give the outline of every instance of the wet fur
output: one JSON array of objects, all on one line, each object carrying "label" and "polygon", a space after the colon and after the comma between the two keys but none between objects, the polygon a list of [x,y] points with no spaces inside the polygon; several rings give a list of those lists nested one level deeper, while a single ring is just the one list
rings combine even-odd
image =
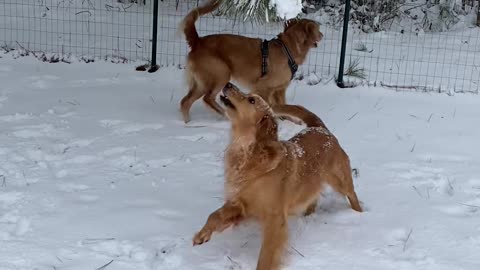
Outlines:
[{"label": "wet fur", "polygon": [[[272,108],[260,97],[253,94],[247,95],[242,93],[233,85],[229,84],[224,90],[227,117],[232,121],[231,140],[226,151],[225,162],[225,204],[210,215],[204,227],[194,236],[193,243],[199,245],[210,240],[212,233],[221,231],[246,219],[254,218],[260,222],[263,236],[261,249],[256,270],[275,270],[279,269],[288,239],[287,216],[301,214],[308,215],[314,212],[319,195],[327,184],[335,190],[348,198],[352,209],[361,212],[361,207],[354,189],[349,160],[335,137],[315,114],[300,106],[290,105],[277,105]],[[287,141],[279,141],[278,130],[274,115],[294,117],[301,120],[307,125],[306,129]]]}]

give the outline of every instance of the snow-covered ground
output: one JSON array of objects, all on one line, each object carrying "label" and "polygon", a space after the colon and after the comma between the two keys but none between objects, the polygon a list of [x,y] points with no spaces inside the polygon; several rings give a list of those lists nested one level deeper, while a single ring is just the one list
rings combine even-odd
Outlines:
[{"label": "snow-covered ground", "polygon": [[[134,72],[134,65],[117,65],[105,63],[47,64],[28,57],[16,59],[2,55],[0,61],[0,269],[156,269],[160,270],[221,269],[255,269],[260,244],[258,227],[253,223],[213,236],[212,241],[200,247],[192,247],[191,237],[203,224],[208,214],[222,204],[223,175],[222,156],[228,139],[229,122],[212,114],[199,102],[192,110],[193,122],[184,126],[178,111],[178,102],[185,93],[182,70],[162,69],[154,74]],[[342,198],[328,191],[320,200],[321,206],[312,217],[291,219],[290,233],[291,239],[285,269],[477,270],[480,264],[480,156],[478,149],[480,101],[479,96],[467,94],[452,95],[399,92],[376,88],[339,89],[332,84],[308,86],[303,82],[294,82],[288,92],[288,102],[303,105],[319,114],[338,138],[359,172],[354,184],[367,212],[354,213]],[[288,123],[281,123],[281,136],[287,138],[302,128]]]}]

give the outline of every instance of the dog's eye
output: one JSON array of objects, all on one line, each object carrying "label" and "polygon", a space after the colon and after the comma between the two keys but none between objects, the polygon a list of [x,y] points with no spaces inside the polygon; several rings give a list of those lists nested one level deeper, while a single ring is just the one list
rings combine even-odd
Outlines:
[{"label": "dog's eye", "polygon": [[251,97],[249,97],[248,100],[249,103],[254,104],[255,104],[255,98]]}]

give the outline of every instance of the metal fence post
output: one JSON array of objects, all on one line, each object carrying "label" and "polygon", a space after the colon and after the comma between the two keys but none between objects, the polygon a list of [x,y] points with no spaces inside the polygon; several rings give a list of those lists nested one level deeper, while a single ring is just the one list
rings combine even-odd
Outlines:
[{"label": "metal fence post", "polygon": [[348,29],[350,10],[351,6],[350,4],[351,0],[346,0],[345,3],[344,19],[343,28],[341,51],[339,69],[339,73],[337,79],[337,85],[342,88],[345,88],[345,85],[343,79],[345,62],[345,58],[347,41]]},{"label": "metal fence post", "polygon": [[153,0],[154,3],[153,8],[153,24],[152,43],[152,47],[151,64],[150,69],[147,71],[151,73],[156,71],[160,68],[159,67],[156,62],[157,50],[157,43],[158,23],[158,0]]}]

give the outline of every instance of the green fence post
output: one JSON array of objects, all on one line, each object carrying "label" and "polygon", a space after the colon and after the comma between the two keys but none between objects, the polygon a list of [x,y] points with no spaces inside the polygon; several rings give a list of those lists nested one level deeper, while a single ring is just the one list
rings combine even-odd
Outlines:
[{"label": "green fence post", "polygon": [[351,6],[350,4],[350,0],[346,0],[345,5],[344,17],[343,30],[342,38],[341,51],[340,59],[339,72],[337,79],[337,85],[342,88],[345,88],[345,85],[343,79],[345,62],[345,58],[347,41],[348,29],[350,10]]},{"label": "green fence post", "polygon": [[147,71],[151,73],[156,71],[160,68],[159,67],[156,62],[157,50],[157,43],[158,23],[158,0],[154,0],[153,11],[153,23],[152,44],[151,66],[152,67]]}]

